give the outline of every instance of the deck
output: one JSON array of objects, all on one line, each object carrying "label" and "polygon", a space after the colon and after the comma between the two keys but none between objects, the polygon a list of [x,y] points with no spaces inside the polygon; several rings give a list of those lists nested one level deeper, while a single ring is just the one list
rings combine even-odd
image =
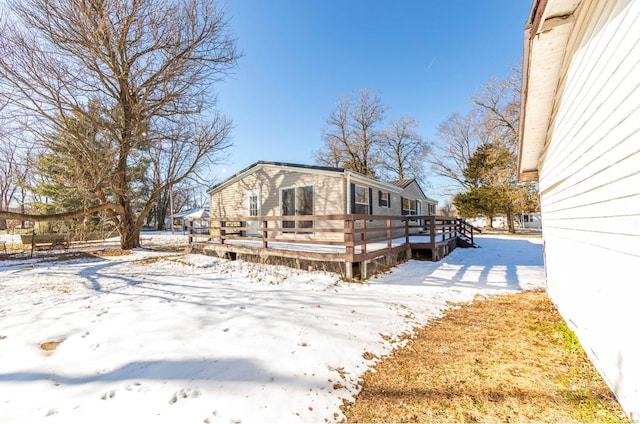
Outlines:
[{"label": "deck", "polygon": [[276,216],[196,219],[189,221],[189,247],[192,251],[232,259],[241,259],[254,262],[280,264],[302,269],[331,271],[340,273],[347,279],[363,279],[408,259],[414,258],[438,261],[458,247],[476,247],[472,235],[479,230],[460,219],[437,216],[380,216],[349,214],[351,215]]}]

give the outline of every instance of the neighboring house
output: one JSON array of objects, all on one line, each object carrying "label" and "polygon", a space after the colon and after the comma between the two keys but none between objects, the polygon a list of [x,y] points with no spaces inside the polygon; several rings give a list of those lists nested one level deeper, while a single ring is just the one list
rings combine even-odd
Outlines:
[{"label": "neighboring house", "polygon": [[640,419],[640,350],[636,327],[639,321],[640,289],[640,0],[536,0],[533,5],[525,32],[519,176],[521,180],[539,180],[548,293],[569,325],[574,329],[585,350],[614,392],[626,412],[635,420]]},{"label": "neighboring house", "polygon": [[[435,215],[437,201],[427,197],[414,179],[385,183],[352,171],[339,168],[259,161],[232,176],[209,190],[210,199],[211,217],[247,217],[301,215],[332,215],[355,214],[386,215]],[[292,226],[304,227],[312,223],[308,221],[283,221],[283,227]],[[259,222],[250,222],[246,224],[258,226]]]},{"label": "neighboring house", "polygon": [[[194,226],[202,226],[205,224],[200,221],[196,219],[203,218],[209,218],[209,208],[193,208],[188,210],[182,211],[173,215],[173,228],[183,231],[187,231],[190,221],[194,220]],[[170,223],[168,228],[171,229]],[[171,220],[171,217],[168,218]]]},{"label": "neighboring house", "polygon": [[[531,212],[529,213],[525,213],[514,215],[514,222],[516,227],[523,228],[527,228],[540,229],[542,224],[541,221],[541,213]],[[466,221],[473,226],[481,228],[491,227],[489,220],[485,217],[476,217],[472,218],[467,218]],[[492,227],[504,229],[508,228],[507,218],[504,215],[501,215],[493,217]]]}]

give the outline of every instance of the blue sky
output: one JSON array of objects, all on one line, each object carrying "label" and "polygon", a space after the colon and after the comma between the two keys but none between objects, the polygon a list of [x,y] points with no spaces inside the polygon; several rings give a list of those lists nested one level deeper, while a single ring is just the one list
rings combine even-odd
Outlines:
[{"label": "blue sky", "polygon": [[[215,170],[216,179],[221,180],[258,160],[313,164],[312,152],[322,147],[321,131],[339,96],[367,87],[377,92],[388,107],[387,117],[407,114],[418,120],[421,135],[435,144],[437,126],[453,113],[469,111],[469,98],[492,77],[505,78],[514,64],[521,62],[524,24],[531,6],[529,0],[468,0],[464,1],[408,0],[390,1],[368,0],[228,0],[227,9],[231,31],[236,35],[242,56],[232,77],[217,85],[218,107],[234,121],[233,147],[227,164]],[[440,192],[441,181],[429,179],[433,187],[428,195],[442,201],[448,198]]]}]

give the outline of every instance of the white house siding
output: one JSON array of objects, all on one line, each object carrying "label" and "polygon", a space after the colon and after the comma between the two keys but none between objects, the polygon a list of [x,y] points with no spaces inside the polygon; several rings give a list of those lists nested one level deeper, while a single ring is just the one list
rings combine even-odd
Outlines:
[{"label": "white house siding", "polygon": [[588,354],[607,380],[625,410],[636,414],[640,413],[640,354],[637,325],[640,321],[640,0],[612,1],[595,2],[584,1],[576,12],[576,21],[569,43],[569,61],[565,63],[548,136],[548,145],[539,167],[539,177],[544,234],[548,292],[567,321],[573,326]]}]

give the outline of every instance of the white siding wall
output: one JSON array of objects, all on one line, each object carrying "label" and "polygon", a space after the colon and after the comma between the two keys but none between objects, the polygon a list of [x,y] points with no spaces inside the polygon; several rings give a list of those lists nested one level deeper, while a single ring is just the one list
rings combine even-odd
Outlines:
[{"label": "white siding wall", "polygon": [[544,230],[548,291],[564,317],[577,333],[585,349],[614,391],[627,412],[640,413],[640,353],[637,327],[640,319],[640,0],[613,0],[596,2],[584,1],[577,13],[576,23],[569,46],[572,59],[566,66],[552,120],[547,149],[540,166],[540,184],[542,215]]}]

